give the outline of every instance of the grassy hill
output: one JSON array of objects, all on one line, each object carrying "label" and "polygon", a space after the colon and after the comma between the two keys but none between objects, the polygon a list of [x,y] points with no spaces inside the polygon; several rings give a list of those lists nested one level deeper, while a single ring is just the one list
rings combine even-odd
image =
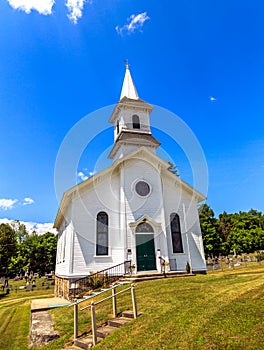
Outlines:
[{"label": "grassy hill", "polygon": [[[109,336],[94,348],[99,349],[132,350],[137,349],[223,349],[263,349],[264,313],[264,266],[257,266],[253,267],[245,267],[233,270],[211,272],[207,275],[198,275],[194,277],[167,279],[138,283],[136,290],[137,296],[138,308],[142,315]],[[2,304],[4,297],[0,301],[0,318],[5,321],[0,326],[0,348],[6,350],[27,349],[27,343],[29,316],[29,310],[28,301],[19,301]],[[73,332],[73,308],[62,308],[51,311],[55,324],[56,329],[60,332],[61,338],[41,349],[61,349],[63,344],[71,341]],[[111,302],[106,302],[97,307],[97,323],[101,324],[108,319],[111,312]],[[79,334],[88,332],[91,328],[89,310],[80,312]],[[118,311],[131,309],[131,299],[129,294],[124,294],[117,299]],[[21,324],[20,328],[16,325]],[[7,342],[3,342],[4,338]]]}]

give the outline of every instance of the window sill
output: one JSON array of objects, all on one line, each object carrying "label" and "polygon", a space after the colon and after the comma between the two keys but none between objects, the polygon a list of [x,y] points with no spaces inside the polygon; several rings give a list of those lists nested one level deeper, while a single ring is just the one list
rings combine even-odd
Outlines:
[{"label": "window sill", "polygon": [[110,258],[113,256],[109,255],[95,255],[94,258]]}]

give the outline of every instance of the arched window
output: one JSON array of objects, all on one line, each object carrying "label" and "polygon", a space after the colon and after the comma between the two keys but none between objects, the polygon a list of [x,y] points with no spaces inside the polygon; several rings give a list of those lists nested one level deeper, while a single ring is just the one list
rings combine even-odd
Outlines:
[{"label": "arched window", "polygon": [[108,215],[104,212],[99,212],[97,216],[97,226],[96,245],[96,255],[100,256],[101,255],[108,255]]},{"label": "arched window", "polygon": [[170,224],[172,240],[173,253],[183,253],[183,249],[181,231],[179,215],[176,213],[172,213],[170,216]]},{"label": "arched window", "polygon": [[132,117],[133,129],[140,129],[140,123],[139,116],[137,115],[133,115]]},{"label": "arched window", "polygon": [[152,226],[149,224],[145,222],[141,222],[143,223],[138,224],[136,228],[136,233],[152,233],[154,232]]},{"label": "arched window", "polygon": [[116,131],[118,135],[119,132],[119,119],[116,123]]}]

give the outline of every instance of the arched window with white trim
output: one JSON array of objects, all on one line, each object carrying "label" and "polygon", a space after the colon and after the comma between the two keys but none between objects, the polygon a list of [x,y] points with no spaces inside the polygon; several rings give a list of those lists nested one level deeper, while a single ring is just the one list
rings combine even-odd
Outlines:
[{"label": "arched window with white trim", "polygon": [[179,215],[176,213],[172,213],[170,216],[170,223],[171,233],[172,243],[173,253],[183,253],[182,237],[181,233],[180,220]]},{"label": "arched window with white trim", "polygon": [[138,115],[133,115],[132,118],[133,129],[140,129],[140,120]]}]

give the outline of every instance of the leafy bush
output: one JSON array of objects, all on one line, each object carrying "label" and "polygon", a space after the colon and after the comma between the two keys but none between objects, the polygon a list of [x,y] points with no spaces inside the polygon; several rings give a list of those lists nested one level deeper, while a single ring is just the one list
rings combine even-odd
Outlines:
[{"label": "leafy bush", "polygon": [[264,260],[264,252],[260,252],[262,253],[258,253],[256,256],[257,261],[259,262]]},{"label": "leafy bush", "polygon": [[189,273],[190,273],[190,269],[191,271],[190,266],[190,265],[188,261],[187,260],[186,267],[186,272]]}]

